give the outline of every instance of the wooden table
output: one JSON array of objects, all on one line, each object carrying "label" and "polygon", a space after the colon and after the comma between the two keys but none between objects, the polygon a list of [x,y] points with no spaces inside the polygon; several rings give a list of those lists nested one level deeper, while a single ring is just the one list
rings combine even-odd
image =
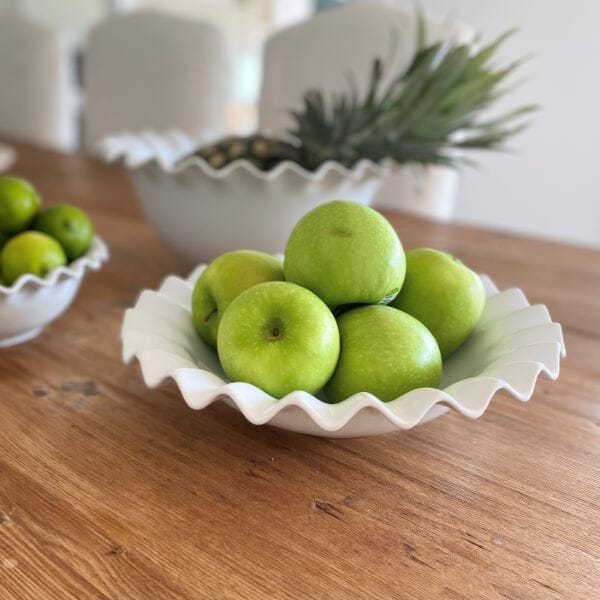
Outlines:
[{"label": "wooden table", "polygon": [[408,217],[390,216],[407,246],[430,245],[452,251],[478,270],[488,272],[501,287],[521,286],[531,301],[547,304],[555,320],[563,323],[568,353],[559,382],[540,381],[529,404],[500,393],[480,421],[469,421],[454,412],[408,432],[355,440],[317,439],[248,424],[241,415],[220,403],[198,413],[187,408],[172,383],[153,391],[144,387],[137,367],[121,365],[119,331],[123,313],[143,287],[156,287],[166,273],[188,271],[158,240],[140,216],[125,172],[78,156],[67,156],[22,146],[16,172],[33,180],[48,202],[74,202],[88,210],[111,248],[112,260],[103,271],[87,278],[73,308],[32,343],[0,352],[0,599],[252,599],[283,598],[482,599],[600,599],[600,252],[456,226],[438,225]]}]

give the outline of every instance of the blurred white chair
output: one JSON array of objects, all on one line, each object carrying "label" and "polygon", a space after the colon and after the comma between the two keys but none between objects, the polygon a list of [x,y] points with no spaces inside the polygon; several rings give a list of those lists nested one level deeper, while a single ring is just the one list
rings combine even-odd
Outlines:
[{"label": "blurred white chair", "polygon": [[[415,10],[411,7],[401,8],[385,2],[362,2],[324,11],[305,22],[275,34],[266,43],[264,53],[263,78],[259,108],[259,130],[277,133],[285,132],[292,123],[286,109],[298,107],[305,92],[313,87],[332,92],[348,87],[348,76],[352,76],[360,93],[365,92],[373,59],[378,56],[384,58],[393,57],[392,68],[388,68],[387,77],[391,79],[398,70],[406,67],[413,56],[416,42]],[[441,219],[450,218],[453,211],[458,177],[457,171],[442,167],[410,168],[403,168],[385,184],[373,204],[379,208],[402,209]],[[468,43],[473,37],[473,31],[460,23],[452,23],[427,15],[428,42],[453,36],[459,41]]]},{"label": "blurred white chair", "polygon": [[228,96],[228,63],[224,37],[216,28],[203,22],[181,18],[149,10],[145,10],[114,17],[92,29],[84,58],[83,75],[85,92],[84,109],[84,145],[89,151],[105,135],[125,131],[180,129],[189,135],[210,138],[222,133],[225,128],[225,113]]},{"label": "blurred white chair", "polygon": [[53,147],[63,147],[68,144],[69,130],[73,125],[66,122],[69,115],[69,97],[66,52],[57,33],[24,16],[4,12],[0,17],[0,135],[41,145]]}]

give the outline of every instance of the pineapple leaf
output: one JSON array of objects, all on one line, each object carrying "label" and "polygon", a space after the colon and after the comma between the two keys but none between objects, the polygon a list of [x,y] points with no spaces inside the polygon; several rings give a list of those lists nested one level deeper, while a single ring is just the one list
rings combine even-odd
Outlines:
[{"label": "pineapple leaf", "polygon": [[421,6],[418,6],[416,10],[417,33],[416,38],[416,51],[421,52],[426,46],[427,30],[426,23],[426,19]]},{"label": "pineapple leaf", "polygon": [[453,38],[427,45],[426,21],[423,12],[417,7],[415,53],[407,68],[387,78],[388,70],[393,61],[376,57],[367,76],[367,90],[359,94],[355,79],[349,74],[347,88],[332,95],[313,89],[304,94],[300,108],[290,111],[292,125],[285,140],[256,135],[246,138],[234,138],[201,150],[198,153],[217,168],[236,158],[243,157],[265,170],[272,168],[283,160],[293,160],[312,171],[328,160],[334,160],[349,167],[364,158],[377,162],[390,158],[399,163],[433,164],[454,167],[477,164],[464,154],[471,150],[504,150],[506,141],[529,125],[522,120],[539,107],[532,105],[518,107],[501,114],[480,119],[480,115],[511,90],[507,81],[529,56],[502,67],[493,66],[498,50],[515,31],[511,29],[477,50],[473,44],[459,44]]}]

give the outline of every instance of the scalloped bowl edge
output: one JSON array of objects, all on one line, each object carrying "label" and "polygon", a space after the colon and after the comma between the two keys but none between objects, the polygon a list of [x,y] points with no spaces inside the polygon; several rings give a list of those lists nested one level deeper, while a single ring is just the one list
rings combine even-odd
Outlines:
[{"label": "scalloped bowl edge", "polygon": [[[177,346],[165,340],[164,347],[155,347],[165,337],[159,333],[149,342],[149,328],[129,323],[128,316],[137,313],[150,322],[152,313],[163,308],[148,310],[148,305],[159,298],[177,307],[177,311],[187,311],[184,285],[190,290],[204,266],[200,266],[185,280],[172,276],[165,279],[155,296],[141,294],[134,308],[128,310],[122,328],[123,358],[126,363],[136,359],[140,365],[145,384],[153,389],[169,378],[175,381],[187,405],[194,410],[202,409],[218,400],[222,400],[242,413],[248,421],[256,425],[270,424],[280,426],[278,422],[290,409],[300,411],[315,427],[316,432],[306,425],[295,427],[288,422],[283,428],[321,435],[354,436],[353,421],[360,420],[360,414],[375,411],[388,422],[392,429],[409,429],[443,412],[435,410],[440,403],[473,420],[483,415],[497,391],[504,390],[519,400],[526,401],[532,396],[539,375],[555,380],[559,375],[560,357],[566,355],[560,325],[552,322],[546,310],[536,312],[536,322],[513,333],[509,340],[527,330],[532,334],[525,345],[505,351],[481,374],[456,381],[442,389],[418,388],[388,403],[366,392],[356,394],[340,403],[331,405],[306,392],[295,391],[278,401],[254,385],[241,382],[227,382],[189,354],[177,354]],[[526,308],[532,316],[535,307],[530,306],[522,292],[515,289],[499,292],[489,277],[481,275],[489,298],[504,296],[508,316]],[[380,426],[378,430],[365,434],[381,433],[391,430]]]}]

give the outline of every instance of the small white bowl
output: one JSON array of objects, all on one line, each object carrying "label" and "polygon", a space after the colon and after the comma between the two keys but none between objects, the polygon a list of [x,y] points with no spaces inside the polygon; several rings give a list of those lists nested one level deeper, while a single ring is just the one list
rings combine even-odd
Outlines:
[{"label": "small white bowl", "polygon": [[505,389],[522,402],[531,398],[537,378],[541,374],[553,379],[558,378],[561,355],[565,353],[561,325],[552,322],[546,307],[542,305],[530,306],[522,291],[516,288],[500,292],[488,277],[481,276],[487,295],[486,307],[478,325],[467,341],[445,363],[441,389],[419,388],[387,403],[366,392],[357,394],[338,404],[331,405],[306,392],[296,390],[279,401],[250,383],[227,382],[214,350],[205,345],[195,331],[191,319],[191,296],[194,284],[204,266],[199,267],[186,279],[171,276],[164,280],[159,291],[143,291],[134,308],[126,311],[122,329],[123,357],[126,363],[137,357],[146,386],[155,387],[168,377],[175,380],[188,406],[199,410],[220,399],[241,412],[252,424],[267,424],[284,429],[324,437],[354,437],[379,434],[410,428],[440,416],[450,407],[473,419],[481,417],[497,390]]},{"label": "small white bowl", "polygon": [[284,250],[288,237],[298,220],[308,211],[333,199],[347,199],[368,205],[392,169],[390,160],[379,165],[363,159],[351,169],[332,161],[324,163],[318,170],[311,172],[290,161],[284,161],[268,172],[261,171],[247,160],[237,160],[218,170],[214,169],[200,156],[191,155],[200,145],[181,132],[173,131],[163,135],[147,130],[139,134],[123,134],[106,137],[97,146],[98,154],[109,163],[120,159],[129,170],[144,214],[161,239],[177,254],[191,263],[211,260],[224,252],[241,248],[250,248],[275,254]]},{"label": "small white bowl", "polygon": [[59,317],[70,306],[78,291],[86,270],[98,270],[109,257],[106,245],[99,237],[95,236],[87,253],[67,266],[53,270],[44,279],[31,275],[23,275],[10,287],[0,285],[0,348],[12,346],[29,340],[40,334],[44,327]]}]

